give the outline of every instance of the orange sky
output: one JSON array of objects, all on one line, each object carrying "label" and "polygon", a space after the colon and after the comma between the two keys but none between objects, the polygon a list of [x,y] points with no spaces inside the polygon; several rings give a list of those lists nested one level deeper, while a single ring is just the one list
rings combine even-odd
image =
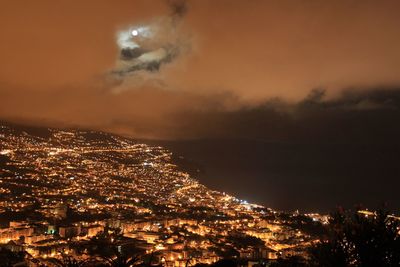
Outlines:
[{"label": "orange sky", "polygon": [[[118,29],[138,23],[144,23],[170,13],[166,1],[106,1],[102,0],[90,1],[25,1],[3,0],[0,15],[0,96],[3,102],[0,111],[1,118],[93,127],[141,136],[171,136],[170,129],[181,122],[171,120],[171,114],[183,112],[202,112],[212,110],[233,110],[248,106],[257,105],[276,97],[292,101],[302,100],[314,88],[325,88],[328,98],[336,97],[342,89],[351,87],[361,89],[382,86],[397,86],[400,82],[400,30],[399,1],[330,1],[198,0],[188,1],[188,12],[182,21],[182,34],[187,37],[191,48],[170,64],[163,66],[159,73],[143,76],[145,82],[141,84],[126,82],[127,91],[113,94],[105,74],[115,66],[118,53],[115,41],[115,35]],[[149,133],[152,128],[156,133]]]}]

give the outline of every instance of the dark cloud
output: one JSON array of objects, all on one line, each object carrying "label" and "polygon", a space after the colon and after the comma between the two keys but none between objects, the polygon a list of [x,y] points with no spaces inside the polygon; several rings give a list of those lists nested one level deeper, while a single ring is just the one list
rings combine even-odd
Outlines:
[{"label": "dark cloud", "polygon": [[[400,117],[400,89],[345,90],[339,97],[324,99],[323,91],[315,90],[302,100],[294,103],[278,98],[271,99],[258,105],[244,105],[232,94],[218,94],[203,96],[197,94],[144,88],[116,94],[108,90],[78,91],[80,90],[45,92],[26,95],[16,100],[12,93],[4,93],[0,95],[2,99],[8,99],[0,108],[3,119],[22,119],[26,122],[45,122],[49,125],[63,126],[68,125],[105,130],[140,138],[176,139],[220,138],[261,140],[273,142],[287,142],[293,140],[300,142],[365,143],[399,143],[400,127],[396,122]],[[15,109],[19,109],[19,116],[15,116]],[[55,99],[48,103],[49,98]]]},{"label": "dark cloud", "polygon": [[301,101],[294,103],[287,102],[283,99],[272,99],[257,106],[247,106],[229,111],[225,109],[210,108],[205,110],[176,113],[176,117],[171,117],[170,121],[178,121],[175,134],[180,138],[239,138],[281,142],[295,141],[307,143],[330,142],[338,143],[342,142],[375,143],[399,143],[400,126],[396,124],[396,120],[400,119],[400,91],[396,89],[381,89],[359,90],[344,90],[338,97],[325,99],[323,90],[314,90]]},{"label": "dark cloud", "polygon": [[171,9],[172,13],[171,15],[176,17],[181,18],[185,16],[188,11],[188,1],[186,0],[167,0],[167,3]]},{"label": "dark cloud", "polygon": [[144,76],[149,73],[157,74],[160,70],[161,66],[172,63],[183,51],[189,47],[189,41],[187,36],[182,32],[181,27],[182,20],[187,10],[187,6],[186,1],[178,1],[166,1],[171,10],[171,14],[167,16],[154,17],[151,21],[146,21],[127,26],[117,32],[116,42],[120,50],[120,54],[117,60],[117,66],[111,72],[112,78],[119,80],[118,84],[120,88],[113,91],[133,89],[138,86],[138,81],[155,80],[159,78],[155,75],[151,76]]}]

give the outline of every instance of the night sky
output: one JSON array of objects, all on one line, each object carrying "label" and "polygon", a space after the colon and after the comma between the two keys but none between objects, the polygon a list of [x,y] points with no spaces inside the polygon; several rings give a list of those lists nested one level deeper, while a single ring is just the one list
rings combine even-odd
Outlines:
[{"label": "night sky", "polygon": [[400,167],[400,28],[400,1],[284,1],[244,0],[94,1],[24,1],[2,0],[0,11],[0,120],[39,126],[70,127],[102,130],[165,145],[198,165],[201,170],[198,178],[207,185],[274,208],[327,211],[338,205],[350,206],[361,203],[373,208],[386,201],[397,210],[400,205],[398,194]]}]

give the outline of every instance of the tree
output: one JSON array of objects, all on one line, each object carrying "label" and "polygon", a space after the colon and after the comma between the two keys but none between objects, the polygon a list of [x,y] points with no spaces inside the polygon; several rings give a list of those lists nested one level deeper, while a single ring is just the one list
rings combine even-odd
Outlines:
[{"label": "tree", "polygon": [[151,262],[153,259],[153,254],[147,255],[145,251],[137,247],[134,243],[121,241],[118,239],[122,239],[122,236],[119,230],[109,233],[108,229],[101,233],[91,239],[88,244],[88,248],[89,254],[101,259],[109,266],[115,267],[136,266],[143,265],[147,262]]},{"label": "tree", "polygon": [[310,252],[311,258],[310,264],[317,266],[334,266],[338,267],[343,266],[361,266],[365,267],[382,266],[400,266],[400,237],[398,232],[400,228],[400,221],[390,216],[388,212],[384,210],[379,210],[373,214],[367,215],[358,212],[350,213],[339,210],[333,214],[329,224],[328,238],[311,248]]},{"label": "tree", "polygon": [[299,256],[290,256],[292,257],[284,258],[286,259],[281,258],[269,265],[271,267],[303,267],[308,266],[305,259]]},{"label": "tree", "polygon": [[229,259],[222,259],[218,261],[211,265],[213,267],[237,267],[238,265],[238,264],[235,260]]},{"label": "tree", "polygon": [[132,255],[125,253],[120,252],[116,250],[113,256],[103,256],[102,259],[110,265],[108,266],[115,267],[127,267],[138,266],[142,264],[141,257],[138,255]]},{"label": "tree", "polygon": [[88,265],[88,261],[86,260],[78,260],[70,256],[66,256],[62,258],[62,260],[57,259],[53,259],[49,260],[51,261],[58,267],[83,267]]},{"label": "tree", "polygon": [[3,247],[0,247],[0,267],[5,267],[12,266],[17,263],[22,262],[24,259],[24,253],[22,252],[13,252],[10,250]]}]

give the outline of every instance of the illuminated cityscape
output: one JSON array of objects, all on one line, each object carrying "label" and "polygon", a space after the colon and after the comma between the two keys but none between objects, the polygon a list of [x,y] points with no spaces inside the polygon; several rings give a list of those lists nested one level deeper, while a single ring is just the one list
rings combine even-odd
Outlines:
[{"label": "illuminated cityscape", "polygon": [[326,223],[327,218],[316,214],[307,215],[289,214],[282,216],[277,212],[259,205],[252,204],[221,192],[210,190],[174,164],[172,153],[161,147],[148,146],[123,137],[94,131],[44,129],[46,136],[34,135],[10,126],[3,125],[0,132],[1,176],[0,183],[1,197],[0,202],[1,212],[9,217],[0,231],[0,243],[12,245],[13,249],[23,250],[43,264],[49,264],[49,258],[61,258],[67,254],[83,259],[89,256],[76,248],[100,234],[118,229],[121,235],[120,243],[132,243],[148,252],[158,251],[158,260],[167,259],[170,266],[184,266],[189,259],[194,263],[212,263],[222,258],[228,249],[235,257],[254,259],[274,259],[283,255],[305,254],[305,248],[318,238],[302,230],[302,226],[295,227],[293,222],[299,219],[317,228],[320,223]]},{"label": "illuminated cityscape", "polygon": [[371,1],[215,0],[49,0],[31,1],[1,0],[0,12],[0,267],[400,267],[400,74],[400,0]]}]

